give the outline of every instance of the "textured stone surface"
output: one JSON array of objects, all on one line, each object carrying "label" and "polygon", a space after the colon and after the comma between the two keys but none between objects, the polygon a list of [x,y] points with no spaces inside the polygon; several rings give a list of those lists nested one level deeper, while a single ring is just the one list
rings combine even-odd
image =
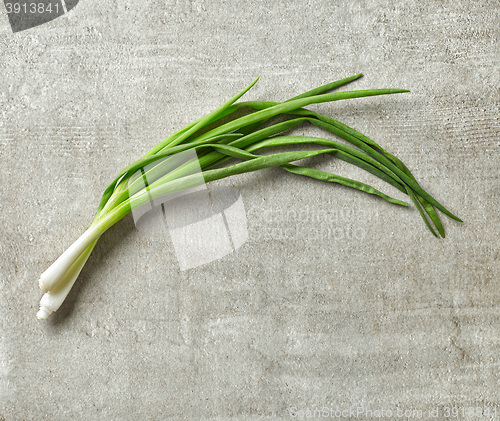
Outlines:
[{"label": "textured stone surface", "polygon": [[[172,0],[118,1],[82,0],[68,15],[36,28],[14,34],[0,5],[0,333],[0,420],[289,419],[308,408],[394,410],[439,410],[442,418],[445,406],[489,408],[500,416],[499,373],[500,319],[499,256],[499,3],[495,1],[317,1],[301,2]],[[362,71],[365,75],[352,89],[395,87],[410,88],[410,94],[324,104],[314,107],[367,133],[408,164],[423,186],[466,221],[462,224],[444,218],[447,239],[437,240],[426,230],[414,208],[403,209],[346,188],[330,186],[272,169],[215,183],[239,189],[247,211],[249,239],[240,249],[219,261],[181,272],[168,238],[143,235],[128,217],[102,238],[63,308],[45,323],[35,319],[39,299],[38,276],[91,222],[101,193],[117,171],[173,131],[215,108],[258,75],[262,78],[246,98],[283,100],[312,87]],[[400,198],[397,191],[358,171],[325,158],[316,163],[368,182]]]}]

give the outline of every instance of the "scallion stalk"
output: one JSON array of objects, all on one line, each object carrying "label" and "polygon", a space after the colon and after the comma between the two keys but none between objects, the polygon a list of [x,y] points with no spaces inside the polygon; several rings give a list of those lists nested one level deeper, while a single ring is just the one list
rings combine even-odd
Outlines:
[{"label": "scallion stalk", "polygon": [[[164,196],[206,183],[235,175],[272,167],[280,167],[290,173],[345,186],[380,197],[393,204],[411,206],[406,202],[392,197],[364,183],[337,175],[291,163],[322,154],[327,154],[357,166],[375,175],[409,196],[432,233],[437,236],[431,223],[444,238],[444,229],[435,208],[452,218],[461,221],[422,188],[403,162],[369,138],[337,120],[304,108],[309,105],[340,100],[408,92],[400,89],[380,89],[326,93],[359,78],[359,74],[308,91],[281,103],[269,101],[236,102],[257,82],[258,78],[232,98],[210,113],[174,133],[158,144],[138,160],[122,170],[104,192],[91,226],[40,276],[39,285],[44,294],[37,317],[42,320],[59,309],[75,282],[101,236],[110,228],[133,210]],[[350,145],[330,139],[307,136],[293,136],[285,133],[302,124],[311,124],[350,143]],[[254,153],[263,149],[290,146],[316,145],[324,148],[313,150],[302,150],[261,155]],[[168,158],[187,151],[193,151],[197,157],[176,164]],[[242,108],[249,109],[250,113],[241,117],[235,117],[235,112]],[[207,126],[216,124],[224,119],[229,121],[207,130]],[[227,160],[236,160],[241,162],[223,166]],[[272,123],[277,116],[287,120]],[[202,170],[201,175],[192,173],[197,168]],[[144,178],[150,183],[145,187]]]}]

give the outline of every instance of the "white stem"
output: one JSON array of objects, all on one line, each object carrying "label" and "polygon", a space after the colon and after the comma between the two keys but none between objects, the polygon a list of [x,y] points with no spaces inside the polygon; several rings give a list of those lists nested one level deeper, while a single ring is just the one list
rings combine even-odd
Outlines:
[{"label": "white stem", "polygon": [[41,320],[47,319],[50,314],[58,310],[69,293],[91,253],[97,241],[95,241],[91,246],[86,249],[64,275],[61,279],[60,282],[56,288],[44,294],[40,302],[40,309],[37,314],[37,318]]},{"label": "white stem", "polygon": [[80,256],[99,235],[92,226],[70,246],[46,271],[41,276],[39,282],[40,289],[44,292],[48,292],[56,287],[68,271]]}]

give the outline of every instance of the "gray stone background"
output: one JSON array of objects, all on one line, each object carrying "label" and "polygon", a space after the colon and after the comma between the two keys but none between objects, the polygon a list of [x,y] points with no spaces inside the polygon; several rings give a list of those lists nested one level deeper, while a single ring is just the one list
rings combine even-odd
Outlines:
[{"label": "gray stone background", "polygon": [[[436,408],[442,420],[446,406],[488,408],[500,417],[500,383],[499,192],[499,1],[255,1],[83,1],[67,15],[33,29],[13,34],[1,4],[0,9],[0,294],[0,420],[175,420],[179,419],[224,420],[300,419],[298,410],[319,409],[422,410],[422,419]],[[128,217],[103,236],[65,304],[48,322],[38,322],[35,317],[41,295],[37,285],[39,274],[84,231],[93,218],[102,191],[117,172],[176,129],[209,112],[260,74],[262,78],[245,99],[281,101],[313,87],[360,72],[366,75],[348,89],[395,87],[411,89],[411,94],[346,101],[310,107],[348,123],[379,142],[407,163],[424,187],[464,220],[463,225],[444,217],[447,238],[438,240],[427,231],[414,208],[401,208],[362,193],[271,169],[213,183],[239,189],[247,212],[249,239],[240,249],[217,262],[180,272],[169,238],[153,238],[137,231]],[[330,158],[319,158],[311,162],[368,182],[401,199],[394,188]],[[296,133],[314,133],[305,126]],[[356,419],[370,418],[367,411]]]}]

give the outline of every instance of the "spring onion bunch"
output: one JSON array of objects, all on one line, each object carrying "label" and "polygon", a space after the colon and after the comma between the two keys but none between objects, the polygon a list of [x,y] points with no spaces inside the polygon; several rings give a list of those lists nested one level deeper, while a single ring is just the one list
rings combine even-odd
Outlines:
[{"label": "spring onion bunch", "polygon": [[[101,235],[133,210],[162,197],[205,183],[235,175],[271,167],[280,167],[288,172],[346,186],[380,197],[394,205],[411,206],[406,202],[393,198],[364,183],[334,174],[295,164],[294,162],[322,154],[327,154],[363,169],[387,182],[408,196],[415,205],[428,228],[436,236],[445,234],[437,210],[456,220],[461,221],[422,188],[407,167],[396,157],[369,138],[337,120],[304,108],[312,104],[371,96],[409,92],[401,89],[382,89],[329,92],[360,77],[358,74],[317,88],[280,103],[265,101],[236,102],[257,82],[258,78],[243,90],[212,112],[170,135],[139,159],[122,170],[104,192],[95,217],[90,226],[40,277],[39,286],[44,293],[37,315],[38,319],[45,319],[60,307],[76,280]],[[311,124],[322,129],[325,133],[339,137],[347,142],[339,142],[328,137],[294,136],[283,133],[303,124]],[[167,158],[188,150],[194,151],[196,157],[172,168]],[[261,154],[257,152],[294,144],[293,151]],[[145,186],[138,174],[146,175],[148,180],[155,180]],[[198,167],[203,177],[193,173],[193,167]],[[238,111],[243,108],[249,112],[242,116]],[[316,145],[317,149],[311,150],[310,145]],[[230,166],[224,163],[232,159]]]}]

